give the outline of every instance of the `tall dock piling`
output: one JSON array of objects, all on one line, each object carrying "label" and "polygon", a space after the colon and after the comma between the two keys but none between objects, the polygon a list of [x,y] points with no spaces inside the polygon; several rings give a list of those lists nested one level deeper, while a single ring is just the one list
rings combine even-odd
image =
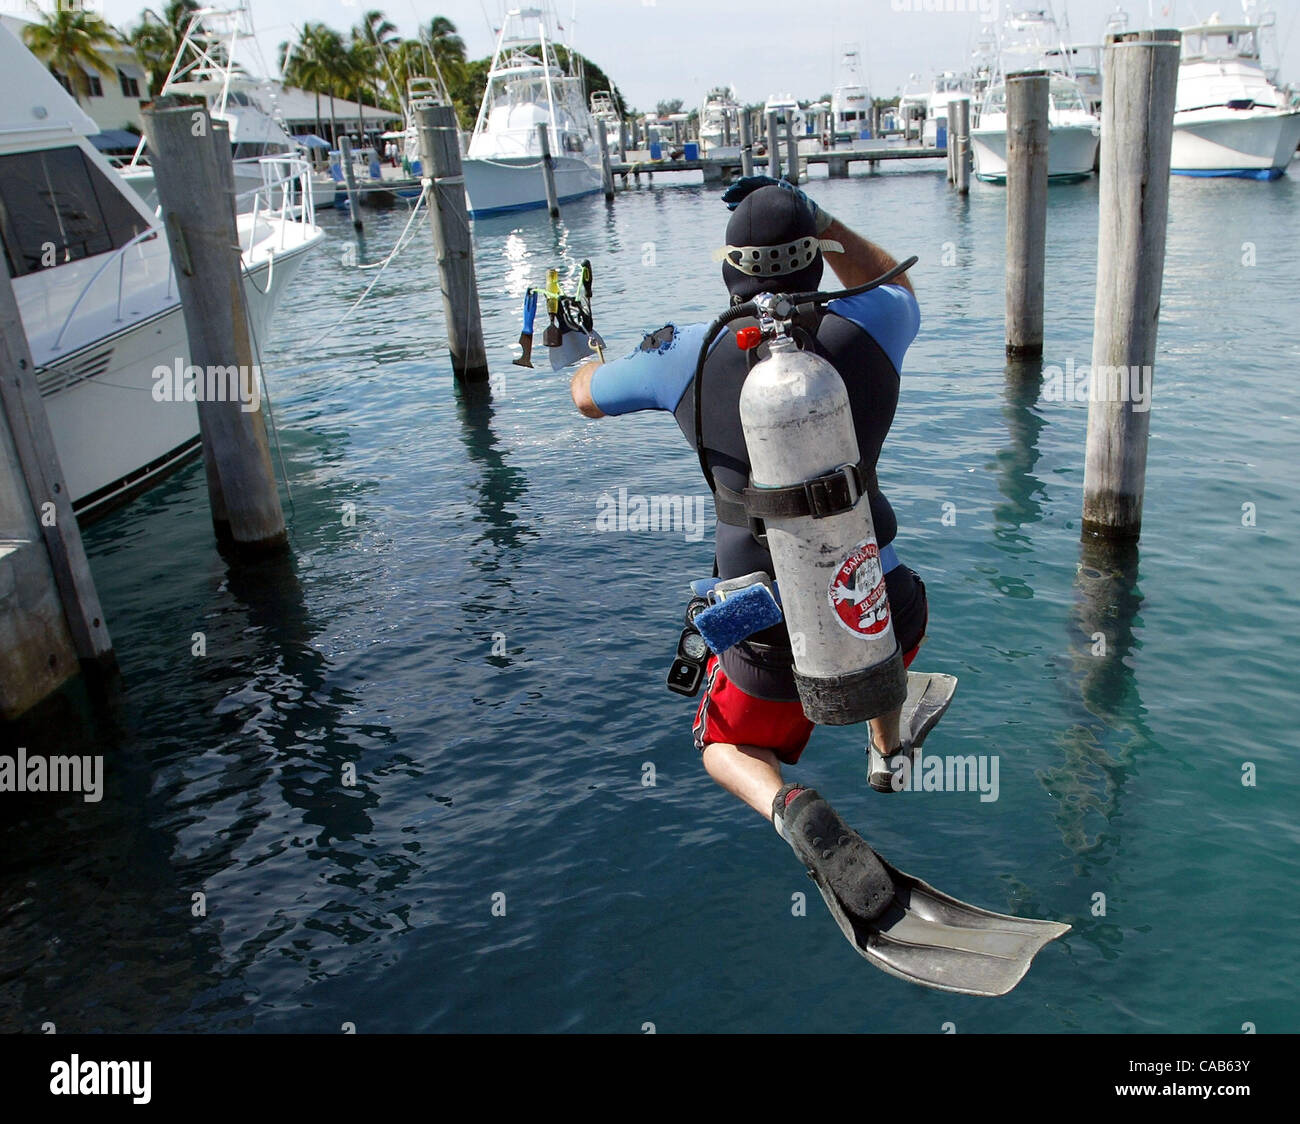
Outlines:
[{"label": "tall dock piling", "polygon": [[799,169],[798,140],[794,130],[793,114],[788,114],[785,126],[786,154],[787,170],[784,176],[789,183],[797,185],[799,181]]},{"label": "tall dock piling", "polygon": [[549,127],[545,122],[539,122],[536,127],[539,139],[541,168],[548,212],[551,218],[558,218],[560,213],[554,173],[554,161],[550,150]]},{"label": "tall dock piling", "polygon": [[1046,70],[1011,72],[1006,81],[1007,117],[1006,166],[1007,209],[1006,214],[1006,355],[1013,357],[1033,357],[1043,354],[1044,269],[1047,208],[1049,79]]},{"label": "tall dock piling", "polygon": [[340,151],[340,161],[352,224],[355,231],[360,232],[364,228],[360,213],[359,198],[355,180],[355,171],[350,137],[345,135],[339,139]]},{"label": "tall dock piling", "polygon": [[625,117],[620,116],[618,132],[618,141],[619,163],[627,163],[628,134],[627,121]]},{"label": "tall dock piling", "polygon": [[1134,541],[1140,536],[1155,351],[1165,255],[1173,118],[1180,53],[1180,32],[1166,29],[1115,33],[1107,39],[1100,167],[1099,242],[1090,400],[1087,433],[1082,529],[1085,536]]},{"label": "tall dock piling", "polygon": [[740,152],[742,176],[748,177],[753,175],[753,139],[752,120],[748,112],[741,112],[739,125],[740,133]]},{"label": "tall dock piling", "polygon": [[11,281],[0,277],[0,720],[13,720],[55,690],[82,666],[102,678],[116,673],[117,664],[50,429]]},{"label": "tall dock piling", "polygon": [[767,114],[767,148],[769,164],[769,176],[774,179],[780,179],[780,158],[778,140],[778,127],[776,111],[772,111]]},{"label": "tall dock piling", "polygon": [[[464,185],[463,171],[455,112],[451,106],[436,106],[417,110],[423,162],[431,181],[429,215],[437,257],[447,336],[456,379],[466,383],[488,379],[488,371]],[[538,126],[546,153],[545,124]],[[553,178],[548,186],[548,197],[554,198]]]},{"label": "tall dock piling", "polygon": [[970,112],[971,104],[969,99],[961,99],[951,104],[949,121],[948,144],[954,154],[955,186],[960,195],[969,193],[973,159],[970,135]]},{"label": "tall dock piling", "polygon": [[[189,362],[203,372],[204,389],[197,406],[213,522],[218,540],[245,554],[271,554],[287,547],[285,523],[269,449],[250,328],[245,311],[241,255],[232,195],[233,173],[229,168],[230,148],[213,129],[206,110],[160,102],[144,111],[144,128],[150,151],[189,341]],[[237,372],[238,387],[229,386],[231,370]]]},{"label": "tall dock piling", "polygon": [[608,147],[608,140],[605,125],[602,120],[597,120],[597,127],[598,139],[601,161],[601,172],[604,197],[607,202],[613,202],[615,191],[614,180]]}]

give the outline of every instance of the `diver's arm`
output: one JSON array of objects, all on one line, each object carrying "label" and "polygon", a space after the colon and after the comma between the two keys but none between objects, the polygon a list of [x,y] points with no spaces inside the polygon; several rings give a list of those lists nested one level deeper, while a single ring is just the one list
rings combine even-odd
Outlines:
[{"label": "diver's arm", "polygon": [[[899,263],[880,247],[854,232],[837,219],[833,219],[822,234],[822,238],[839,242],[844,248],[844,253],[823,250],[825,259],[843,285],[849,288],[868,282],[895,267]],[[910,292],[914,292],[908,276],[904,272],[890,283],[904,287]]]},{"label": "diver's arm", "polygon": [[580,366],[571,381],[571,396],[579,412],[588,418],[597,419],[606,416],[595,403],[591,393],[591,384],[594,373],[601,365],[600,360],[589,360]]}]

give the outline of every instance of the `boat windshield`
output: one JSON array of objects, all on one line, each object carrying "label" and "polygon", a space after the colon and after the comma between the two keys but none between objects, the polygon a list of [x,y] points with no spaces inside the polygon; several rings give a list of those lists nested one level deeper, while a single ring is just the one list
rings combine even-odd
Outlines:
[{"label": "boat windshield", "polygon": [[1050,84],[1049,92],[1052,104],[1052,108],[1058,111],[1071,111],[1086,112],[1086,106],[1078,88],[1075,84],[1053,79]]},{"label": "boat windshield", "polygon": [[1239,58],[1256,59],[1260,56],[1254,27],[1248,28],[1198,29],[1183,32],[1182,61],[1197,60],[1225,60]]}]

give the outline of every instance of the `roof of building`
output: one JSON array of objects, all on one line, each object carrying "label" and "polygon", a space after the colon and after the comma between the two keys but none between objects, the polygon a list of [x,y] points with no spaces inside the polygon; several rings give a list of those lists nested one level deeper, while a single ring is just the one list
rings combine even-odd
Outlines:
[{"label": "roof of building", "polygon": [[[273,103],[282,119],[291,124],[315,123],[317,116],[316,93],[272,83]],[[358,103],[336,96],[333,102],[333,116],[342,124],[345,119],[354,120],[358,117]],[[367,122],[401,121],[403,115],[369,105],[364,105],[364,112]],[[320,94],[320,118],[323,123],[330,120],[330,97],[326,94]]]}]

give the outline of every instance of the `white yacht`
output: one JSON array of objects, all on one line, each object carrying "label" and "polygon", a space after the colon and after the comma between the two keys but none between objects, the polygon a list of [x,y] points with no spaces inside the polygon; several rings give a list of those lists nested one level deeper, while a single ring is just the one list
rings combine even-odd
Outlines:
[{"label": "white yacht", "polygon": [[707,95],[699,117],[699,136],[702,154],[715,158],[740,158],[739,132],[740,126],[740,116],[743,111],[732,86],[712,88]]},{"label": "white yacht", "polygon": [[968,78],[949,71],[940,74],[933,80],[928,98],[926,114],[922,129],[922,145],[930,147],[947,147],[949,103],[956,101],[969,101],[971,97],[968,87]]},{"label": "white yacht", "polygon": [[797,140],[803,138],[806,133],[806,117],[797,100],[788,94],[773,94],[768,97],[764,107],[764,121],[766,122],[768,114],[775,112],[777,116],[778,136],[784,143],[785,131],[787,122],[791,123],[793,133]]},{"label": "white yacht", "polygon": [[[597,90],[590,94],[590,114],[598,129],[604,127],[607,146],[610,152],[615,152],[618,144],[620,119],[609,90]],[[596,136],[599,140],[599,131]]]},{"label": "white yacht", "polygon": [[1049,141],[1048,170],[1049,180],[1067,181],[1084,179],[1093,173],[1100,139],[1100,119],[1089,111],[1083,92],[1072,71],[1071,55],[1064,49],[1051,8],[1011,12],[1005,20],[999,40],[998,70],[978,109],[978,118],[971,131],[976,176],[983,181],[1000,183],[1006,180],[1006,147],[1007,117],[1005,80],[1008,73],[1029,69],[1046,69],[1049,73]]},{"label": "white yacht", "polygon": [[[189,346],[163,223],[86,139],[100,129],[8,28],[0,27],[0,238],[63,471],[79,518],[93,517],[144,489],[199,453],[198,413],[193,402],[156,401],[154,370],[189,365]],[[264,339],[270,314],[307,253],[324,235],[311,221],[311,186],[305,163],[297,164],[298,176],[276,174],[282,158],[265,156],[255,161],[264,180],[241,207],[238,223],[251,325],[257,338]]]},{"label": "white yacht", "polygon": [[871,97],[862,77],[859,52],[856,45],[851,45],[844,50],[840,69],[839,82],[832,90],[830,128],[836,142],[844,141],[853,142],[863,138],[870,125]]},{"label": "white yacht", "polygon": [[1267,23],[1222,24],[1216,15],[1205,24],[1182,29],[1182,52],[1177,91],[1171,159],[1172,172],[1195,176],[1235,176],[1262,179],[1275,179],[1284,173],[1300,145],[1300,108],[1289,104],[1290,99],[1270,81],[1261,62],[1260,33]]},{"label": "white yacht", "polygon": [[[551,4],[508,11],[499,34],[489,69],[485,92],[464,162],[464,172],[469,211],[474,216],[542,207],[546,205],[538,124],[546,124],[558,199],[562,202],[601,191],[600,159],[596,127],[583,96],[581,74],[561,68],[549,28],[559,26]],[[571,66],[579,59],[572,51],[568,52]]]}]

